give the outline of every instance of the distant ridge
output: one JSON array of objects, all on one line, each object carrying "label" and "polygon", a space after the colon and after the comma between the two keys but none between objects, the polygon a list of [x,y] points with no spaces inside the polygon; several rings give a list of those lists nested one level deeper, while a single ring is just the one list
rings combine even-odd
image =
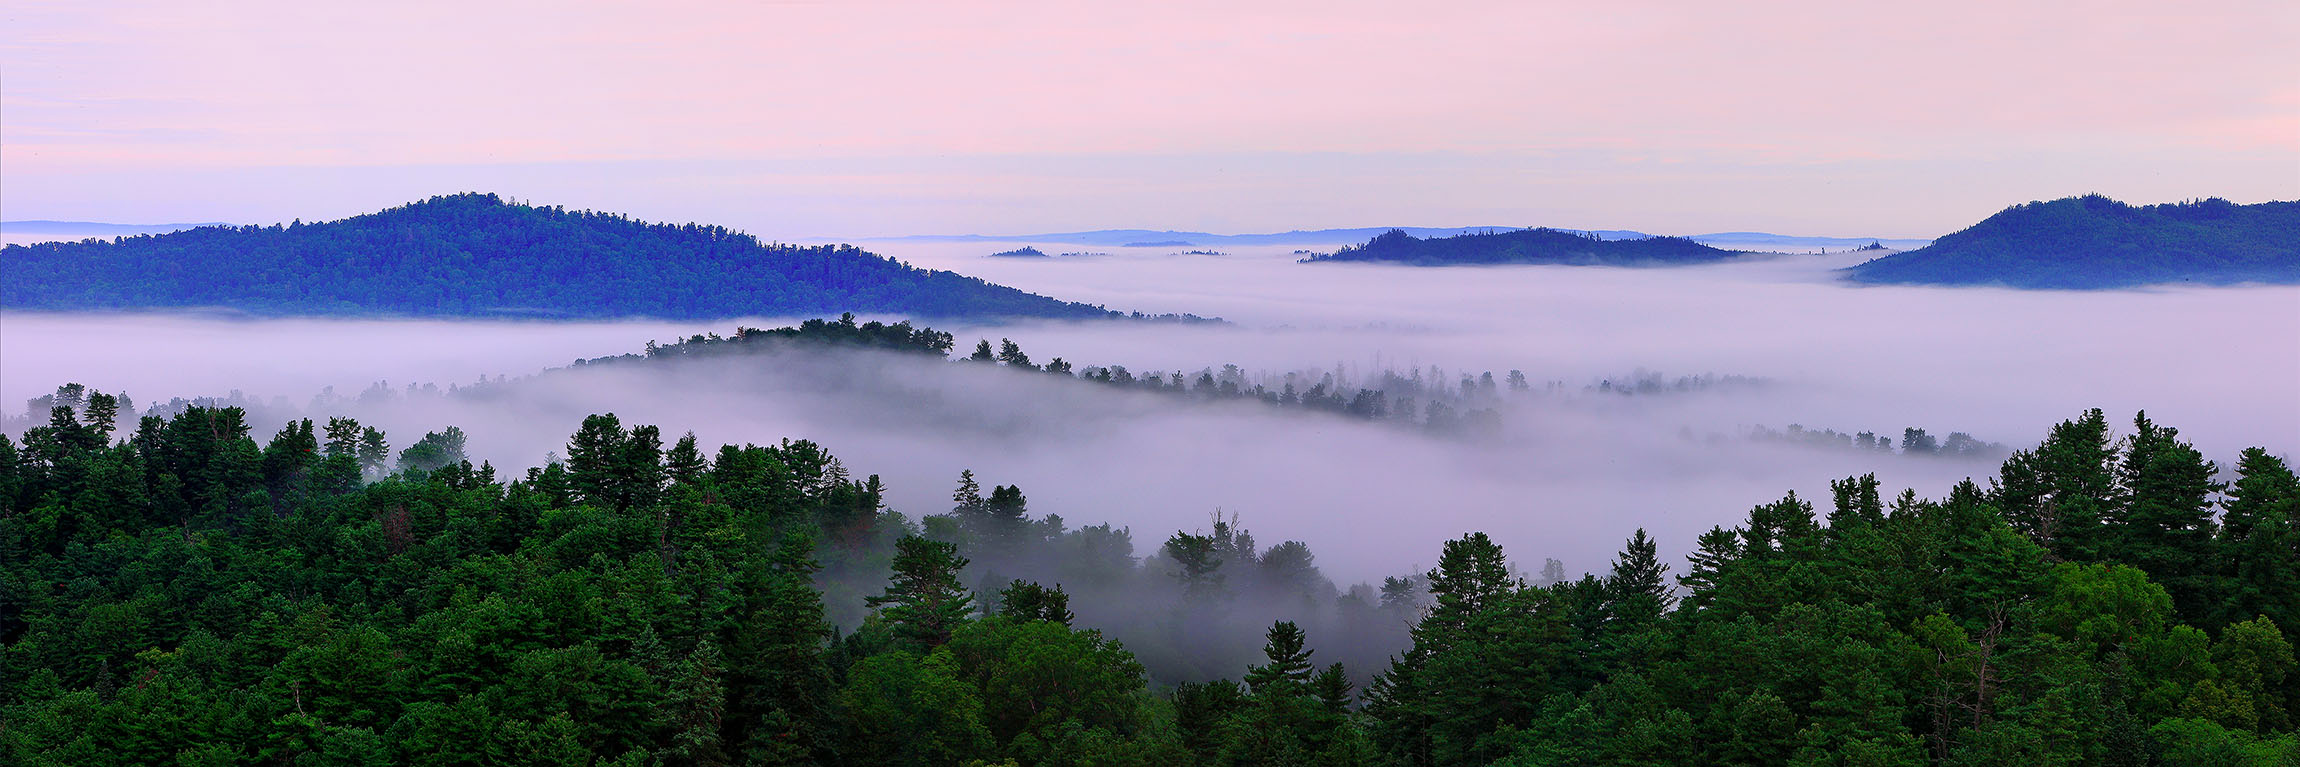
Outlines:
[{"label": "distant ridge", "polygon": [[1094,318],[1122,316],[1105,308],[1049,298],[949,272],[923,270],[846,245],[801,246],[767,242],[723,227],[643,222],[618,214],[509,203],[494,195],[465,192],[327,223],[210,227],[108,240],[11,245],[0,250],[0,306],[23,311],[219,309],[262,315],[596,318],[639,317],[694,319],[857,312],[950,318]]},{"label": "distant ridge", "polygon": [[[1306,230],[1261,234],[1219,234],[1166,230],[1120,229],[1013,235],[919,235],[854,239],[858,241],[985,242],[1027,242],[1114,246],[1145,245],[1331,245],[1362,242],[1394,229],[1422,239],[1526,229],[1518,226],[1486,226],[1478,227],[1376,227]],[[1925,246],[1931,240],[1904,238],[1799,236],[1754,232],[1722,232],[1684,236],[1691,240],[1721,248],[1744,250],[1848,250],[1876,242],[1893,249],[1908,249]],[[1556,229],[1567,233],[1596,235],[1606,240],[1646,239],[1655,235],[1637,231]]]},{"label": "distant ridge", "polygon": [[1358,245],[1303,259],[1302,263],[1355,262],[1379,262],[1429,266],[1527,264],[1626,266],[1667,266],[1711,263],[1744,257],[1745,253],[1719,249],[1682,238],[1666,237],[1608,240],[1589,234],[1551,229],[1521,229],[1419,239],[1402,230],[1391,230]]},{"label": "distant ridge", "polygon": [[165,233],[203,227],[233,226],[228,223],[218,222],[148,224],[129,224],[93,222],[43,220],[21,220],[17,221],[0,221],[0,233],[15,234],[53,234],[99,236],[115,236]]},{"label": "distant ridge", "polygon": [[2108,289],[2172,283],[2229,284],[2248,282],[2300,283],[2300,202],[2269,202],[2242,206],[2223,199],[2135,207],[2098,194],[2012,206],[1960,232],[1944,236],[1928,247],[1875,259],[1846,270],[1851,281],[1869,283],[2004,286],[2037,289]]}]

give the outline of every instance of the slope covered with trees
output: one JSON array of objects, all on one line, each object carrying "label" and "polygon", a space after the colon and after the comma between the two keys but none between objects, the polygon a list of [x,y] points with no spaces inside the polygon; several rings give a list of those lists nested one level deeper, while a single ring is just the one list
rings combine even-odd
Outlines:
[{"label": "slope covered with trees", "polygon": [[1446,237],[1418,238],[1395,228],[1360,245],[1341,248],[1333,253],[1306,257],[1304,263],[1343,262],[1393,262],[1427,266],[1448,265],[1536,264],[1638,266],[1688,265],[1729,260],[1746,254],[1716,248],[1680,237],[1657,237],[1605,240],[1596,235],[1543,228],[1467,233]]},{"label": "slope covered with trees", "polygon": [[2300,201],[2238,205],[2222,199],[2134,207],[2096,194],[2014,206],[1962,231],[1939,238],[1929,246],[1872,260],[1848,269],[1848,278],[1863,283],[1986,285],[2047,289],[2103,289],[2166,283],[2232,284],[2245,282],[2300,283]]},{"label": "slope covered with trees", "polygon": [[[817,765],[2291,765],[2300,685],[2289,638],[2300,625],[2300,482],[2285,462],[2257,448],[2242,452],[2229,480],[2173,430],[2139,416],[2120,440],[2097,409],[2052,428],[2044,442],[2005,461],[2001,481],[1958,484],[1943,499],[1887,498],[1870,475],[1836,481],[1824,515],[1795,494],[1751,510],[1743,526],[1710,530],[1681,569],[1661,562],[1659,543],[1636,530],[1606,573],[1527,583],[1483,533],[1448,541],[1431,571],[1334,596],[1299,542],[1259,549],[1235,526],[1172,534],[1156,554],[1137,560],[1125,531],[1034,514],[1021,490],[960,477],[950,512],[912,520],[880,507],[881,488],[807,441],[703,449],[603,414],[584,419],[560,461],[508,479],[463,457],[461,431],[429,433],[393,458],[385,435],[345,419],[292,422],[260,443],[238,409],[195,407],[121,428],[116,397],[70,388],[44,424],[0,446],[0,761],[26,765],[260,764]],[[1259,622],[1249,659],[1175,685],[1158,669],[1205,655],[1112,641],[1095,612],[1159,614],[1173,637],[1193,638],[1228,614]],[[1319,645],[1321,635],[1395,631],[1399,651],[1368,684]],[[1334,598],[1339,618],[1314,626],[1270,615],[1268,604]],[[834,629],[840,610],[868,611],[852,633]],[[1094,590],[1131,579],[1136,600]]]},{"label": "slope covered with trees", "polygon": [[723,227],[650,223],[615,214],[511,203],[491,194],[456,194],[332,222],[280,226],[206,227],[160,235],[9,246],[0,251],[0,307],[51,311],[217,308],[267,315],[526,316],[568,318],[639,316],[688,319],[859,311],[942,317],[1098,318],[1117,315],[1100,307],[1051,299],[949,272],[923,270],[849,246],[803,246],[769,243]]}]

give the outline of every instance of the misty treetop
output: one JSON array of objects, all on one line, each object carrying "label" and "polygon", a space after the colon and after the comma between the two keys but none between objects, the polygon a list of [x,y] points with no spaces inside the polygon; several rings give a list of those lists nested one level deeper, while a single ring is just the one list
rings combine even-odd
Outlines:
[{"label": "misty treetop", "polygon": [[948,512],[911,518],[883,506],[885,488],[806,440],[716,449],[602,413],[582,420],[561,460],[511,477],[470,460],[454,427],[413,440],[390,468],[387,435],[346,418],[293,421],[260,443],[240,410],[199,406],[122,423],[115,396],[67,386],[45,422],[0,446],[0,752],[9,764],[1124,765],[2288,765],[2299,758],[2300,681],[2290,638],[2300,627],[2300,480],[2285,460],[2253,447],[2224,468],[2142,413],[2119,438],[2098,409],[2052,427],[2036,447],[2015,452],[1988,486],[1963,481],[1939,500],[1887,495],[1872,474],[1835,481],[1822,507],[1792,493],[1700,536],[1684,563],[1664,563],[1659,541],[1633,530],[1609,567],[1576,580],[1552,559],[1530,583],[1482,532],[1447,541],[1428,571],[1337,590],[1298,540],[1264,547],[1230,515],[1137,555],[1129,529],[1071,525],[1012,486],[959,473]]},{"label": "misty treetop", "polygon": [[1875,259],[1846,270],[1849,280],[1867,283],[1989,285],[2044,289],[2101,289],[2172,283],[2229,284],[2247,282],[2300,284],[2300,200],[2241,205],[2217,198],[2174,204],[2132,206],[2097,194],[2013,206],[1963,230],[1940,238],[1927,247]]},{"label": "misty treetop", "polygon": [[19,310],[224,309],[262,315],[589,318],[642,316],[687,319],[861,311],[940,317],[1099,318],[1120,315],[1100,307],[1064,302],[945,271],[923,270],[849,246],[802,246],[767,242],[723,227],[645,222],[617,214],[512,203],[491,194],[464,193],[330,222],[268,226],[204,227],[166,234],[9,246],[0,252],[0,305]]},{"label": "misty treetop", "polygon": [[[1500,432],[1502,408],[1513,400],[1571,395],[1627,397],[1681,395],[1763,389],[1775,383],[1762,377],[1707,374],[1670,377],[1646,369],[1573,388],[1561,380],[1536,381],[1521,370],[1450,373],[1437,365],[1354,376],[1339,366],[1332,370],[1252,371],[1234,364],[1183,371],[1135,373],[1123,365],[1077,365],[1058,357],[1039,364],[1014,340],[1002,337],[996,345],[984,337],[959,361],[1023,373],[1036,373],[1204,403],[1252,402],[1271,407],[1411,427],[1430,434],[1457,437],[1490,437]],[[809,319],[796,326],[771,329],[738,327],[732,336],[699,334],[667,343],[648,342],[644,352],[575,361],[577,366],[687,360],[810,349],[876,349],[947,359],[955,347],[952,334],[908,323],[861,322],[850,312],[835,320]],[[2002,459],[2005,447],[1959,431],[1937,438],[1921,427],[1904,428],[1901,454],[1989,460]],[[1793,423],[1785,433],[1758,427],[1745,436],[1753,440],[1894,453],[1894,440],[1871,432],[1841,433],[1832,429],[1810,430]],[[36,401],[31,414],[42,415],[45,406]]]},{"label": "misty treetop", "polygon": [[1606,240],[1597,235],[1545,228],[1466,233],[1445,237],[1418,238],[1396,228],[1359,245],[1343,247],[1330,254],[1314,254],[1300,260],[1304,263],[1347,262],[1393,262],[1424,266],[1518,264],[1658,266],[1710,263],[1743,257],[1747,254],[1719,249],[1680,237],[1652,237]]}]

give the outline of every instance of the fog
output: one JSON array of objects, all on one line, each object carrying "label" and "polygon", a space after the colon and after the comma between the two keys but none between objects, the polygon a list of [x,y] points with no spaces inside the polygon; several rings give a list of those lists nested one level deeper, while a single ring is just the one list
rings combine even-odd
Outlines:
[{"label": "fog", "polygon": [[[881,474],[893,509],[914,517],[945,511],[959,470],[1025,489],[1033,513],[1132,528],[1138,556],[1175,531],[1205,530],[1214,512],[1233,513],[1265,544],[1304,540],[1327,575],[1344,584],[1430,567],[1443,540],[1484,529],[1528,569],[1553,556],[1573,571],[1601,570],[1631,531],[1644,526],[1680,556],[1709,525],[1736,525],[1749,508],[1790,491],[1826,501],[1828,480],[1875,471],[1887,487],[1937,498],[1957,479],[1992,475],[1994,462],[1856,452],[1746,440],[1754,426],[1873,431],[1897,439],[1905,426],[2029,447],[2055,422],[2099,406],[2122,424],[2143,407],[2226,467],[2244,445],[2290,454],[2300,442],[2300,288],[2232,288],[2079,293],[1840,286],[1827,273],[1858,256],[1787,256],[1676,270],[1551,267],[1427,268],[1294,262],[1293,248],[1225,248],[1224,256],[1171,256],[1166,249],[1108,248],[1109,257],[984,259],[1011,244],[886,243],[877,248],[917,265],[948,268],[1039,293],[1123,309],[1222,316],[1231,324],[1027,323],[982,327],[948,325],[964,353],[978,339],[1013,338],[1037,362],[1125,366],[1139,374],[1240,366],[1254,372],[1335,371],[1360,382],[1381,370],[1442,370],[1443,378],[1522,369],[1536,392],[1501,392],[1499,433],[1477,440],[1246,401],[1206,403],[1005,370],[876,354],[774,355],[673,365],[589,366],[497,388],[495,398],[406,395],[406,384],[463,385],[641,349],[646,341],[791,323],[793,318],[615,323],[263,320],[171,315],[0,315],[0,402],[21,403],[69,380],[133,396],[138,407],[240,390],[255,401],[259,439],[286,417],[346,411],[388,431],[395,449],[453,423],[470,434],[471,455],[514,469],[543,463],[592,411],[696,434],[707,445],[805,438],[825,445],[857,475]],[[1589,386],[1638,374],[1754,376],[1764,385],[1630,396],[1589,391]],[[382,380],[399,396],[359,403],[357,395]],[[314,396],[332,385],[337,403],[313,408]]]}]

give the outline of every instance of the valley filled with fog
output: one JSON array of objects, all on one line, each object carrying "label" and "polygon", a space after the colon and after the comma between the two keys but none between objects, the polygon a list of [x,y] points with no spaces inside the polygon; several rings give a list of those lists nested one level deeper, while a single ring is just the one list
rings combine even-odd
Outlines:
[{"label": "valley filled with fog", "polygon": [[[1636,527],[1656,534],[1666,561],[1691,549],[1693,537],[1785,492],[1826,499],[1829,479],[1875,471],[1887,489],[1938,498],[1958,479],[1991,477],[2002,451],[1975,457],[1897,455],[1751,437],[1762,430],[1870,432],[1898,441],[1909,426],[2018,449],[2033,445],[2051,424],[2099,406],[2118,424],[2142,408],[2226,467],[2246,445],[2289,455],[2300,440],[2300,288],[2274,287],[2068,292],[1842,286],[1829,270],[1861,261],[1860,254],[1785,255],[1714,266],[1655,269],[1526,266],[1437,268],[1295,263],[1297,247],[1126,248],[1041,245],[1048,254],[1092,249],[1109,255],[986,259],[1013,244],[888,241],[864,246],[911,263],[1114,309],[1221,316],[1230,323],[1040,322],[979,326],[927,323],[955,334],[960,358],[979,340],[1013,339],[1033,359],[1194,377],[1229,365],[1275,391],[1289,372],[1303,389],[1330,374],[1345,393],[1389,371],[1451,389],[1460,378],[1523,371],[1529,387],[1489,395],[1500,427],[1481,435],[1435,434],[1410,424],[1266,407],[1256,401],[1196,402],[1012,371],[862,352],[708,360],[678,366],[579,368],[506,385],[484,398],[442,392],[698,334],[791,324],[802,318],[752,317],[713,323],[262,319],[170,314],[66,315],[12,313],[0,318],[0,399],[20,404],[68,381],[132,396],[137,407],[238,393],[260,435],[290,418],[353,415],[388,432],[395,447],[452,424],[470,433],[470,455],[516,472],[559,456],[583,415],[607,411],[711,444],[813,439],[858,471],[883,475],[890,507],[913,517],[943,512],[960,470],[1028,491],[1034,513],[1133,528],[1139,556],[1174,531],[1204,530],[1218,509],[1266,539],[1308,542],[1325,574],[1344,585],[1428,568],[1440,541],[1484,529],[1525,562],[1557,557],[1573,572],[1600,570]],[[1679,388],[1684,377],[1725,383]]]}]

